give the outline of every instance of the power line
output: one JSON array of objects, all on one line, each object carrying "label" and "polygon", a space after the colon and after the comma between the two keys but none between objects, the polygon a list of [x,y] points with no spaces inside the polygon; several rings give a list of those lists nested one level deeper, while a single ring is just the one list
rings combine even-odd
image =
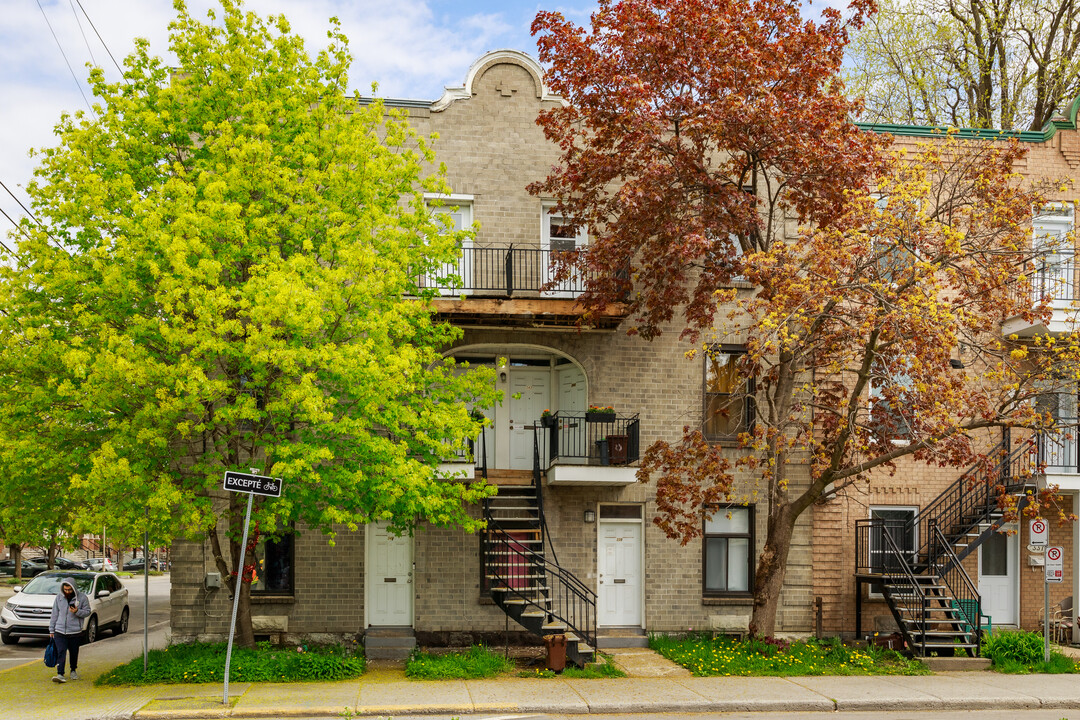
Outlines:
[{"label": "power line", "polygon": [[59,40],[41,4],[40,0],[37,0],[37,4],[55,41],[72,76],[88,108],[93,116],[97,117],[83,90],[82,85],[79,81],[71,66]]},{"label": "power line", "polygon": [[48,228],[36,218],[33,214],[11,190],[6,185],[1,179],[0,185],[18,204],[24,212],[46,235],[55,244],[57,248],[63,250],[69,257],[73,257],[66,247],[50,233]]},{"label": "power line", "polygon": [[125,76],[122,68],[117,62],[110,50],[87,13],[80,0],[75,0],[90,25],[112,61],[120,73],[122,78]]},{"label": "power line", "polygon": [[69,4],[74,16],[81,35],[87,48],[89,54],[93,65],[96,66],[98,65],[89,44],[75,8],[72,0],[69,0]]}]

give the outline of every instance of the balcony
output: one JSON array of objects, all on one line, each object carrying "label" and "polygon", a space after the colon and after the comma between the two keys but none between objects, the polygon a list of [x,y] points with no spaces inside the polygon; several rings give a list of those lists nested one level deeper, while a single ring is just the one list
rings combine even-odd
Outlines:
[{"label": "balcony", "polygon": [[595,416],[590,413],[558,412],[540,420],[538,426],[542,440],[541,455],[547,459],[547,484],[554,486],[624,486],[636,482],[637,463],[640,459],[640,422],[638,414],[626,415]]},{"label": "balcony", "polygon": [[1061,418],[1056,422],[1063,427],[1042,431],[1036,436],[1038,461],[1043,470],[1045,485],[1058,485],[1062,491],[1080,491],[1080,439],[1078,439],[1077,420]]},{"label": "balcony", "polygon": [[1077,312],[1080,308],[1077,270],[1074,250],[1060,250],[1038,256],[1035,260],[1035,271],[1031,276],[1016,284],[1015,293],[1021,297],[1029,299],[1032,307],[1045,300],[1053,311],[1049,323],[1039,320],[1029,321],[1019,316],[1007,319],[1002,326],[1002,334],[1023,337],[1033,337],[1039,335],[1058,335],[1071,332],[1078,327]]},{"label": "balcony", "polygon": [[[460,251],[459,259],[419,278],[420,288],[435,288],[434,307],[439,318],[461,326],[542,327],[576,327],[584,314],[584,308],[576,301],[584,291],[584,278],[577,275],[555,283],[551,249],[538,247],[482,246],[465,245]],[[599,329],[614,329],[628,315],[623,303],[614,303],[590,317],[592,326]]]}]

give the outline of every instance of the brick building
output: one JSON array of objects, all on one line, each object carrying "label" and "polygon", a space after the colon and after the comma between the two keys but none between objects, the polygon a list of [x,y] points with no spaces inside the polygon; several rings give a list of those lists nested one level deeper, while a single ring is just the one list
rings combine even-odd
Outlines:
[{"label": "brick building", "polygon": [[[437,312],[465,330],[449,356],[494,367],[504,403],[482,410],[491,421],[471,459],[444,468],[448,477],[484,475],[500,488],[499,497],[474,513],[486,513],[493,529],[483,536],[421,526],[413,537],[393,538],[374,525],[352,533],[343,528],[331,547],[321,534],[298,531],[291,541],[258,549],[265,570],[252,595],[257,635],[367,634],[370,655],[413,643],[454,644],[502,636],[506,627],[538,633],[565,626],[584,652],[610,635],[744,628],[750,614],[753,564],[764,541],[766,512],[752,504],[712,516],[704,539],[684,545],[668,539],[650,522],[655,512],[655,484],[636,482],[637,458],[656,439],[678,440],[684,425],[700,423],[714,403],[731,403],[741,387],[731,373],[734,348],[720,347],[706,358],[686,359],[676,327],[651,343],[626,335],[622,308],[613,306],[579,330],[578,277],[544,291],[551,254],[588,242],[524,187],[546,175],[559,156],[534,121],[539,110],[562,102],[546,91],[538,63],[522,53],[504,50],[486,54],[472,65],[462,87],[450,88],[435,102],[388,101],[386,105],[408,110],[410,124],[421,134],[439,133],[436,149],[455,194],[431,200],[437,212],[450,212],[457,227],[480,226],[457,266],[446,270],[461,285],[440,289]],[[801,636],[815,631],[815,599],[821,597],[824,632],[852,635],[855,627],[855,521],[925,507],[961,474],[918,465],[874,482],[865,494],[835,497],[805,512],[796,529],[778,619],[778,633]],[[221,637],[227,630],[229,604],[226,591],[207,587],[207,576],[215,570],[208,547],[179,540],[173,546],[172,628],[175,639]],[[988,590],[994,581],[977,570],[1006,568],[1007,593],[1016,598],[1015,615],[994,617],[994,623],[1031,625],[1038,617],[1036,573],[1027,570],[1026,529],[1019,536],[995,538],[965,563]],[[1027,173],[1073,175],[1080,158],[1074,103],[1070,116],[1040,136],[1020,133],[1032,146]],[[1072,528],[1052,527],[1051,542],[1067,547],[1067,582],[1055,588],[1055,597],[1077,593]],[[748,408],[704,424],[718,442],[731,441],[740,423],[750,421]],[[886,603],[869,597],[862,609],[864,631],[887,629],[892,616]],[[1054,480],[1074,493],[1080,489],[1075,450]],[[916,141],[920,128],[888,128],[902,143]],[[615,408],[614,416],[589,414],[590,406]]]}]

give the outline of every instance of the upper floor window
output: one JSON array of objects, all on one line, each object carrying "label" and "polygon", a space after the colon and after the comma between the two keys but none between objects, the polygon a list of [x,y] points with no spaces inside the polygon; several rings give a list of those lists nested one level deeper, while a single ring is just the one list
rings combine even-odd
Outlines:
[{"label": "upper floor window", "polygon": [[583,224],[574,229],[572,220],[556,210],[554,205],[544,204],[542,215],[541,242],[543,248],[556,252],[572,251],[586,244],[588,239],[587,229]]},{"label": "upper floor window", "polygon": [[740,346],[716,345],[708,348],[705,354],[704,421],[704,433],[707,438],[718,440],[735,440],[739,433],[752,429],[754,422],[753,381],[742,373],[740,360],[745,356],[745,350]]},{"label": "upper floor window", "polygon": [[[421,287],[438,287],[441,295],[454,296],[471,292],[474,287],[473,269],[475,262],[471,238],[466,238],[463,242],[457,260],[442,264],[426,273],[420,280]],[[473,221],[472,196],[456,195],[445,196],[428,194],[425,198],[433,218],[439,227],[441,233],[457,232],[471,228]]]},{"label": "upper floor window", "polygon": [[906,440],[911,436],[910,405],[907,397],[913,390],[914,383],[910,375],[901,370],[891,370],[882,363],[876,363],[869,385],[870,413],[870,421],[880,435],[893,440]]},{"label": "upper floor window", "polygon": [[1035,254],[1035,274],[1033,278],[1033,300],[1038,301],[1047,296],[1052,300],[1071,300],[1077,297],[1074,274],[1074,209],[1072,203],[1052,203],[1036,211],[1033,221],[1033,250]]}]

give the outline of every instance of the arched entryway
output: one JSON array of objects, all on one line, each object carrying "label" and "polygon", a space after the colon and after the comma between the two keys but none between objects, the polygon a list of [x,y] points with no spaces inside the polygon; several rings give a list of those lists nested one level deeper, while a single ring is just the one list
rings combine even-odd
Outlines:
[{"label": "arched entryway", "polygon": [[[519,344],[507,345],[483,344],[457,348],[450,353],[459,362],[492,367],[496,372],[496,386],[503,394],[502,402],[482,410],[492,423],[485,436],[488,468],[497,469],[532,470],[534,454],[534,434],[544,410],[583,413],[587,407],[587,380],[582,366],[567,354],[544,346]],[[477,462],[482,461],[477,447]]]}]

